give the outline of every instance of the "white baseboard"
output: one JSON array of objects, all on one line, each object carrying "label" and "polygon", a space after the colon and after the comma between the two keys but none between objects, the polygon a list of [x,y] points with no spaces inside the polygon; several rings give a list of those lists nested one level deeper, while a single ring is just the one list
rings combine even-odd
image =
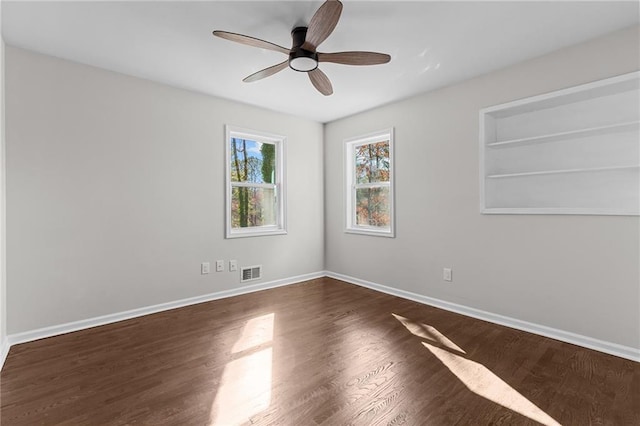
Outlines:
[{"label": "white baseboard", "polygon": [[[59,335],[134,318],[146,315],[182,307],[210,301],[254,292],[293,284],[326,276],[324,272],[311,273],[268,282],[253,284],[232,289],[179,300],[101,316],[67,323],[9,335],[7,340],[6,351],[8,352],[10,346]],[[5,345],[1,348],[5,350]]]},{"label": "white baseboard", "polygon": [[1,371],[9,351],[10,347],[10,345],[7,337],[4,337],[0,342],[0,371]]},{"label": "white baseboard", "polygon": [[326,276],[388,294],[399,297],[478,319],[562,341],[634,361],[640,362],[640,349],[605,341],[582,335],[537,324],[453,303],[402,290],[333,272],[327,271]]},{"label": "white baseboard", "polygon": [[306,274],[268,282],[255,284],[232,289],[131,310],[87,319],[9,335],[0,344],[0,371],[11,346],[36,340],[138,317],[168,310],[210,301],[293,284],[326,276],[381,292],[482,320],[562,341],[635,361],[640,363],[640,349],[617,344],[533,323],[512,318],[394,288],[345,275],[328,271],[321,271],[313,273]]}]

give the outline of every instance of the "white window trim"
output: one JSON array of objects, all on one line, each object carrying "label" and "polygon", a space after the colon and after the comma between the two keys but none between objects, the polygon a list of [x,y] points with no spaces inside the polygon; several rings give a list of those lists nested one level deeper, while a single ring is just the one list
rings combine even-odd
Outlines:
[{"label": "white window trim", "polygon": [[[286,219],[286,201],[285,166],[286,159],[284,146],[287,139],[283,136],[227,125],[225,125],[225,191],[226,195],[225,210],[225,235],[226,239],[258,236],[287,234]],[[257,142],[275,144],[276,150],[275,184],[242,183],[244,182],[233,183],[234,186],[274,188],[277,195],[276,225],[241,228],[231,228],[231,201],[232,189],[230,160],[231,156],[230,138],[240,138],[253,140]]]},{"label": "white window trim", "polygon": [[[394,128],[390,128],[365,135],[345,140],[344,174],[345,182],[345,203],[344,207],[345,213],[345,232],[349,233],[395,238],[395,205],[394,176],[395,172],[394,157]],[[361,184],[357,187],[389,187],[390,216],[390,224],[388,228],[381,228],[356,224],[355,193],[356,186],[355,181],[354,152],[356,146],[368,144],[389,138],[389,157],[390,167],[389,182]]]}]

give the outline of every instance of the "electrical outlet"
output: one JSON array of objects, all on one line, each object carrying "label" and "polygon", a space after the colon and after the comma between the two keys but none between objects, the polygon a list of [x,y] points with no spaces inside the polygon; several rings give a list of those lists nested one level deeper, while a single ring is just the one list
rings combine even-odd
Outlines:
[{"label": "electrical outlet", "polygon": [[443,279],[446,281],[451,282],[452,280],[452,269],[450,268],[444,268],[443,271]]},{"label": "electrical outlet", "polygon": [[201,273],[202,275],[211,273],[210,272],[210,263],[208,262],[205,262],[201,263]]},{"label": "electrical outlet", "polygon": [[224,271],[224,260],[216,260],[216,272],[220,272]]},{"label": "electrical outlet", "polygon": [[230,260],[229,263],[229,271],[237,271],[237,260]]}]

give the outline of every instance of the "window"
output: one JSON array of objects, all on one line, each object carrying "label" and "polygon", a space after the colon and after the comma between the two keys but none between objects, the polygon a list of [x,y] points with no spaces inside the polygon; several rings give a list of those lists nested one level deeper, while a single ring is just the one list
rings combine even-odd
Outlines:
[{"label": "window", "polygon": [[282,234],[286,233],[285,218],[284,160],[283,151],[284,137],[226,126],[226,237],[230,238],[263,235]]},{"label": "window", "polygon": [[393,178],[393,128],[346,141],[345,166],[346,180],[346,232],[390,237],[394,237],[394,226],[393,213],[394,209]]}]

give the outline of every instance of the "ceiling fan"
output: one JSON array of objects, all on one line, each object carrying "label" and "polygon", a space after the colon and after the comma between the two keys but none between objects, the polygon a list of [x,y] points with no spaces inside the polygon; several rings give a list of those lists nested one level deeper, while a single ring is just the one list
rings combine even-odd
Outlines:
[{"label": "ceiling fan", "polygon": [[218,30],[213,31],[213,35],[247,45],[275,51],[288,55],[288,59],[280,63],[254,73],[243,79],[244,82],[253,82],[275,74],[288,67],[296,71],[307,73],[313,86],[321,93],[326,96],[331,95],[333,90],[330,80],[318,67],[319,62],[328,62],[349,65],[372,65],[388,63],[391,59],[390,55],[382,53],[359,51],[328,53],[317,52],[317,48],[334,30],[340,17],[343,6],[339,0],[327,0],[316,12],[311,19],[308,27],[295,27],[291,33],[293,41],[291,50],[267,41],[245,35]]}]

